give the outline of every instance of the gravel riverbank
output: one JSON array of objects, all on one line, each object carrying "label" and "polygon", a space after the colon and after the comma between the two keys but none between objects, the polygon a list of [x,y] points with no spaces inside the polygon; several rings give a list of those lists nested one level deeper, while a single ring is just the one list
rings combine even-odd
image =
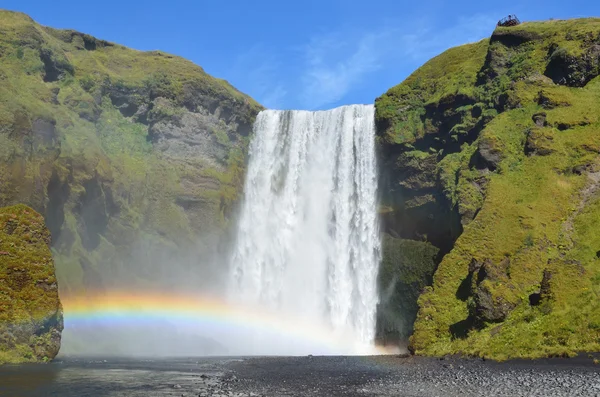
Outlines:
[{"label": "gravel riverbank", "polygon": [[307,357],[208,358],[160,360],[92,359],[63,359],[48,365],[12,366],[0,368],[0,396],[55,396],[68,397],[101,396],[253,397],[300,396],[304,397],[319,396],[404,396],[408,397],[503,396],[600,396],[600,367],[588,359],[558,359],[535,361],[519,361],[500,363],[479,360],[449,359],[444,360],[416,357],[403,358],[392,356],[358,357]]}]

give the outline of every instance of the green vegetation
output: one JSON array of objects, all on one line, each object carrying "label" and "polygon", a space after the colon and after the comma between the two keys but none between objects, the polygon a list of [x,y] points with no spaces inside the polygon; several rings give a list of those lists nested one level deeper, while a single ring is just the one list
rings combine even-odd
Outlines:
[{"label": "green vegetation", "polygon": [[[102,289],[104,280],[147,283],[164,265],[165,258],[174,258],[183,247],[211,253],[220,248],[219,238],[228,232],[232,210],[240,196],[250,130],[260,105],[224,81],[211,77],[200,67],[179,57],[158,51],[140,52],[77,32],[40,26],[24,14],[0,10],[0,206],[23,202],[43,213],[53,237],[53,248],[61,292],[67,294],[83,289]],[[146,259],[144,271],[129,264],[139,260],[139,250]],[[203,260],[202,252],[197,252],[198,261]]]},{"label": "green vegetation", "polygon": [[[435,164],[422,169],[429,185],[412,176],[412,184],[390,185],[384,204],[393,210],[385,215],[386,223],[404,238],[430,241],[445,253],[435,272],[433,282],[419,298],[419,312],[410,346],[418,354],[433,355],[460,354],[499,359],[522,357],[570,356],[582,351],[600,351],[600,237],[595,226],[600,219],[600,115],[600,19],[524,23],[516,27],[496,29],[491,39],[451,49],[429,62],[376,101],[379,141],[384,157],[384,170],[393,182],[403,180],[415,169],[402,159],[415,149],[425,154],[420,162]],[[443,228],[446,238],[436,238],[435,232]],[[445,249],[439,241],[453,243]]]},{"label": "green vegetation", "polygon": [[50,234],[45,226],[43,217],[30,208],[22,205],[0,209],[0,364],[47,360],[57,355],[60,345],[60,333],[62,329],[62,308],[59,301],[57,283],[50,248]]}]

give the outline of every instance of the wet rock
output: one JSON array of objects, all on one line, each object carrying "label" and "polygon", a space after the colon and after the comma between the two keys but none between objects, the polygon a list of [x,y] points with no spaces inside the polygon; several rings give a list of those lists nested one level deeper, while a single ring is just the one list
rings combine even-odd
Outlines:
[{"label": "wet rock", "polygon": [[417,314],[418,308],[417,300],[424,287],[431,284],[435,267],[435,258],[439,251],[429,243],[394,238],[386,233],[382,238],[382,249],[383,255],[378,280],[379,289],[382,291],[380,301],[377,307],[377,318],[376,337],[379,343],[386,345],[398,345],[412,334],[412,325]]},{"label": "wet rock", "polygon": [[118,213],[118,208],[113,199],[111,190],[109,186],[111,181],[107,180],[96,173],[93,177],[86,181],[82,184],[85,189],[78,198],[75,208],[76,214],[78,221],[77,230],[82,242],[83,247],[91,251],[100,244],[102,236],[106,232],[110,218]]}]

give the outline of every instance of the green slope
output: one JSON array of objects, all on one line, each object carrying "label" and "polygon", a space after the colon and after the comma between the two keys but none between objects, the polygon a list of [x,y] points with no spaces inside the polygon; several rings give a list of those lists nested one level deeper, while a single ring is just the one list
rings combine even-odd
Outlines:
[{"label": "green slope", "polygon": [[600,202],[600,19],[580,19],[563,21],[531,22],[509,28],[497,28],[490,39],[449,50],[433,59],[376,101],[378,136],[383,161],[384,229],[400,238],[426,241],[442,250],[432,283],[418,299],[419,311],[409,345],[417,354],[440,355],[457,353],[499,359],[572,354],[600,350]]},{"label": "green slope", "polygon": [[[54,29],[41,26],[23,14],[0,10],[0,206],[24,202],[43,214],[53,236],[53,246],[61,290],[67,293],[82,289],[103,289],[117,279],[125,285],[134,281],[150,287],[167,266],[173,275],[183,273],[196,262],[208,261],[220,250],[241,189],[250,130],[260,105],[224,81],[212,77],[191,62],[159,51],[141,52],[103,41],[75,31]],[[179,252],[195,252],[186,259]]]}]

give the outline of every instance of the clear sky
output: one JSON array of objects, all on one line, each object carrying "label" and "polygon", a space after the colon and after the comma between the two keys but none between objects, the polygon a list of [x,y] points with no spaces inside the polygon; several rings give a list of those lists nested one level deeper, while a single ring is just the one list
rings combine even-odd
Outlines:
[{"label": "clear sky", "polygon": [[446,1],[356,0],[175,0],[167,1],[145,0],[114,0],[92,1],[70,0],[1,0],[0,7],[27,13],[39,23],[58,28],[70,28],[140,50],[162,50],[190,59],[214,76],[223,78],[267,107],[291,109],[324,109],[350,103],[370,103],[389,88],[399,83],[424,62],[449,47],[478,40],[490,35],[498,19],[513,13],[523,20],[559,19],[577,17],[600,16],[600,0],[562,0],[477,1],[465,0]]}]

